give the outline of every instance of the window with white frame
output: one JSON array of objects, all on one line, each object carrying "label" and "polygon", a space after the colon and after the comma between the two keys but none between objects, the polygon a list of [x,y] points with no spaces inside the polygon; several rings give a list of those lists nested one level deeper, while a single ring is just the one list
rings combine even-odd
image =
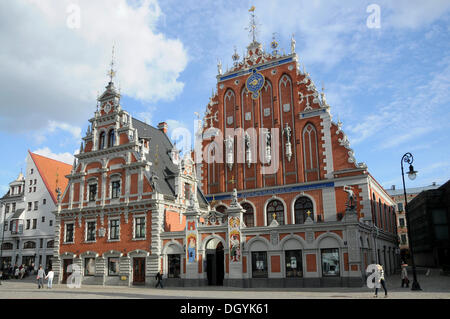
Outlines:
[{"label": "window with white frame", "polygon": [[89,185],[89,201],[91,201],[91,202],[96,200],[97,190],[97,185],[96,183],[92,183],[90,184]]},{"label": "window with white frame", "polygon": [[134,238],[137,239],[141,239],[145,238],[145,217],[135,217],[134,220]]},{"label": "window with white frame", "polygon": [[116,199],[120,197],[120,193],[121,187],[120,187],[121,185],[120,180],[113,180],[111,183],[111,197],[112,199]]},{"label": "window with white frame", "polygon": [[87,221],[86,224],[86,241],[95,241],[96,237],[96,222],[94,221]]},{"label": "window with white frame", "polygon": [[119,240],[120,238],[120,220],[118,219],[111,219],[109,222],[109,240]]},{"label": "window with white frame", "polygon": [[74,241],[74,224],[72,223],[68,223],[70,224],[65,224],[65,243],[73,243]]}]

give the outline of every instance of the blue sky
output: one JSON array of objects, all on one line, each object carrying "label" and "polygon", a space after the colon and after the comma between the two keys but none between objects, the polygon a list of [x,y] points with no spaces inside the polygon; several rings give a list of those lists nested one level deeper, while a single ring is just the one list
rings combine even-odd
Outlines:
[{"label": "blue sky", "polygon": [[[61,0],[55,1],[17,0],[0,3],[0,125],[0,142],[4,149],[0,167],[0,192],[6,192],[7,186],[24,167],[27,149],[71,163],[96,107],[96,96],[103,91],[106,84],[112,44],[116,47],[116,85],[121,87],[123,107],[134,116],[156,126],[159,122],[168,121],[170,131],[181,126],[193,131],[194,111],[202,114],[216,85],[217,61],[221,59],[224,69],[231,64],[235,46],[241,57],[250,40],[246,27],[249,23],[249,8],[255,4],[259,27],[258,40],[268,49],[274,32],[282,50],[290,51],[290,37],[295,34],[297,54],[319,89],[324,85],[334,121],[341,120],[358,162],[366,162],[371,173],[384,187],[401,186],[400,159],[405,152],[413,152],[418,178],[413,182],[407,180],[407,187],[419,187],[435,182],[442,184],[450,178],[450,2],[445,0],[421,1],[417,0],[384,1],[256,0],[252,1],[136,0]],[[366,9],[374,3],[380,10],[379,28],[368,28],[367,20],[374,12]]]}]

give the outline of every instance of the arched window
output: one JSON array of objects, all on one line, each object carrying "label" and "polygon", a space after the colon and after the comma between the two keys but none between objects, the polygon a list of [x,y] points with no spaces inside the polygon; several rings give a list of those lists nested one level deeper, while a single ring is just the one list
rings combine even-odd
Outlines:
[{"label": "arched window", "polygon": [[6,242],[8,243],[3,243],[2,246],[2,250],[12,250],[13,248],[13,244],[11,243]]},{"label": "arched window", "polygon": [[313,221],[314,219],[314,215],[313,204],[311,200],[307,197],[303,196],[298,198],[295,202],[294,207],[295,220],[295,224],[303,224],[308,216],[308,212],[310,213],[309,215]]},{"label": "arched window", "polygon": [[267,211],[267,225],[270,225],[272,221],[276,218],[277,222],[281,225],[285,224],[284,223],[284,206],[282,202],[278,200],[273,200],[268,203],[266,213]]},{"label": "arched window", "polygon": [[245,211],[243,215],[244,222],[247,227],[254,227],[254,211],[252,206],[248,203],[243,203],[242,206]]},{"label": "arched window", "polygon": [[225,214],[227,209],[226,206],[222,205],[220,205],[215,208],[216,211],[221,213],[224,214]]},{"label": "arched window", "polygon": [[318,154],[317,133],[315,128],[311,123],[305,126],[303,133],[303,149],[304,163],[305,181],[313,181],[319,179],[319,161]]},{"label": "arched window", "polygon": [[48,241],[47,244],[47,248],[53,248],[54,246],[54,240],[50,240],[52,241]]},{"label": "arched window", "polygon": [[115,143],[115,133],[114,129],[113,129],[109,131],[108,136],[108,147],[113,147]]},{"label": "arched window", "polygon": [[24,247],[22,248],[27,249],[32,249],[36,248],[36,243],[32,241],[28,241],[24,243]]},{"label": "arched window", "polygon": [[104,149],[105,147],[105,134],[106,136],[105,132],[101,132],[99,139],[99,150]]}]

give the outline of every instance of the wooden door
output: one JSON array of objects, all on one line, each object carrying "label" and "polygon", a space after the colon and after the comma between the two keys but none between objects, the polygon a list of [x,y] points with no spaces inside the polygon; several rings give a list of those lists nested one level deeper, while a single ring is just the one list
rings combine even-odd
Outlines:
[{"label": "wooden door", "polygon": [[133,284],[137,284],[137,285],[141,284],[145,284],[145,258],[133,258]]},{"label": "wooden door", "polygon": [[72,273],[67,271],[69,265],[73,264],[73,259],[63,259],[63,274],[62,283],[67,283],[67,279],[70,275]]}]

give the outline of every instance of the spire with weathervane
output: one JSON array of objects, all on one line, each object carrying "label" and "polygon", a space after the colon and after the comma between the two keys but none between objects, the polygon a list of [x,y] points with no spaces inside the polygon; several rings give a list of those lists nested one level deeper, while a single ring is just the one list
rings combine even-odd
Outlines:
[{"label": "spire with weathervane", "polygon": [[249,35],[252,39],[251,43],[248,47],[249,50],[257,48],[262,49],[262,45],[258,42],[256,38],[258,33],[257,26],[257,20],[255,14],[255,6],[253,6],[248,10],[251,14],[250,19],[250,23],[248,28],[245,29],[249,31]]}]

